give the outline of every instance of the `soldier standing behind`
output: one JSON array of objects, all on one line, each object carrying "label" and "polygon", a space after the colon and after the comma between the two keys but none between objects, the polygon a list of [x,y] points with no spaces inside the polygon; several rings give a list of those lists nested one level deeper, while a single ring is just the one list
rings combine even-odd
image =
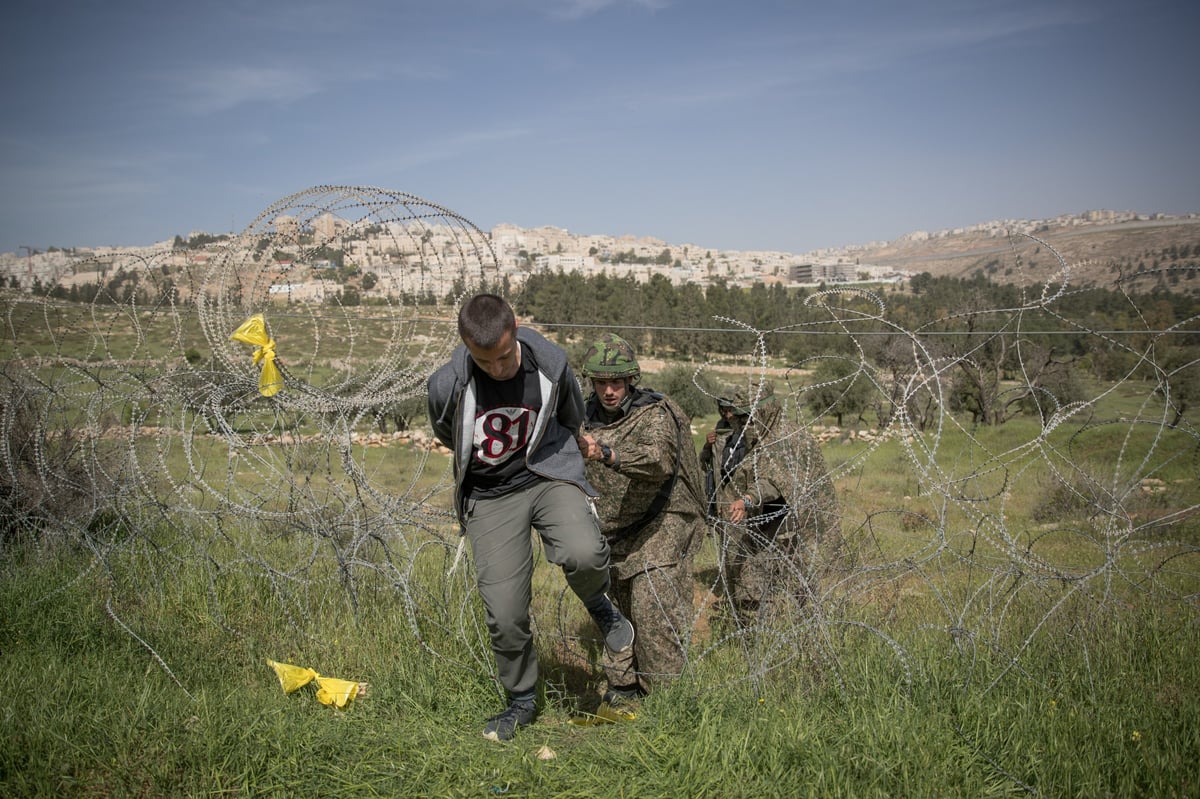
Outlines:
[{"label": "soldier standing behind", "polygon": [[692,578],[692,559],[705,534],[705,503],[698,462],[690,433],[690,418],[668,396],[636,386],[641,374],[633,348],[620,337],[607,333],[592,345],[579,372],[591,381],[593,392],[586,400],[584,430],[578,441],[585,458],[587,477],[600,494],[596,501],[601,527],[612,549],[612,598],[619,609],[633,622],[638,632],[633,650],[622,653],[605,652],[604,665],[608,686],[603,701],[616,706],[646,694],[654,684],[681,674],[686,662],[686,651],[694,610]]},{"label": "soldier standing behind", "polygon": [[717,397],[718,418],[714,430],[709,432],[699,455],[699,464],[704,474],[705,490],[708,502],[707,509],[710,520],[715,520],[718,514],[716,498],[718,489],[728,481],[744,453],[744,444],[736,450],[728,445],[733,427],[734,411],[731,400],[725,397]]},{"label": "soldier standing behind", "polygon": [[[720,463],[733,462],[733,469],[724,478],[717,490],[718,513],[728,524],[723,549],[728,588],[738,610],[755,615],[764,605],[791,597],[801,606],[813,592],[818,570],[827,566],[840,543],[837,496],[817,441],[807,430],[788,424],[771,384],[752,382],[732,396],[732,427]],[[726,451],[737,456],[724,459]]]}]

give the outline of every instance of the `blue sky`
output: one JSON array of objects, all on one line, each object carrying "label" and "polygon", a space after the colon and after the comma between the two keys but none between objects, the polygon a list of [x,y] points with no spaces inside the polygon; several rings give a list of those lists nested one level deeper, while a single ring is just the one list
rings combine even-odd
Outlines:
[{"label": "blue sky", "polygon": [[558,226],[580,234],[646,235],[718,249],[769,249],[799,253],[1006,218],[1039,218],[1100,208],[1169,213],[1200,213],[1200,4],[1180,2],[973,0],[802,2],[798,0],[333,0],[203,0],[10,0],[0,14],[4,123],[0,128],[0,253],[53,246],[141,246],[193,231],[240,231],[273,202],[314,185],[365,185],[408,193],[453,210],[486,231],[497,223]]}]

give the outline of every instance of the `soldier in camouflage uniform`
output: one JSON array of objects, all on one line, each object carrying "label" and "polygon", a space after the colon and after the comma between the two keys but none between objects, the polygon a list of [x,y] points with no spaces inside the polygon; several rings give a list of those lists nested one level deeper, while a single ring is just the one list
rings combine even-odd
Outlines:
[{"label": "soldier in camouflage uniform", "polygon": [[612,562],[610,596],[638,630],[632,653],[604,653],[604,665],[608,686],[604,700],[613,706],[647,693],[653,685],[682,673],[694,612],[692,577],[692,560],[706,533],[705,502],[698,462],[690,433],[691,419],[668,396],[636,386],[641,374],[632,346],[618,336],[609,333],[593,343],[579,372],[591,381],[593,392],[585,402],[585,422],[578,442],[586,460],[586,476],[599,493],[596,503],[602,530],[610,542]]},{"label": "soldier in camouflage uniform", "polygon": [[[708,501],[707,510],[710,522],[717,519],[717,506],[716,502],[718,488],[728,480],[740,459],[740,454],[728,445],[729,436],[733,429],[734,410],[730,400],[723,396],[717,398],[718,418],[714,429],[707,434],[705,443],[699,453],[699,463],[704,476],[706,497]],[[744,445],[740,452],[744,453]]]},{"label": "soldier in camouflage uniform", "polygon": [[839,512],[835,490],[816,439],[809,432],[788,423],[771,384],[752,382],[733,393],[732,429],[722,452],[713,456],[718,463],[733,463],[732,473],[717,490],[718,513],[727,524],[717,525],[726,532],[723,543],[725,572],[730,594],[739,611],[754,614],[764,605],[789,598],[802,605],[814,591],[818,572],[826,568],[840,538]]}]

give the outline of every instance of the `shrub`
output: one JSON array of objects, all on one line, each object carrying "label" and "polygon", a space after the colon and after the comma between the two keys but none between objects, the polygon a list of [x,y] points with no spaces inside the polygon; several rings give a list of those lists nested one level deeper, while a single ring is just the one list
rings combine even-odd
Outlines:
[{"label": "shrub", "polygon": [[84,440],[77,426],[64,416],[57,417],[57,423],[48,423],[47,418],[52,412],[46,401],[45,390],[18,376],[13,369],[5,369],[0,375],[0,429],[6,442],[0,464],[0,546],[12,545],[23,534],[44,541],[46,536],[75,525],[91,531],[107,515],[113,488],[109,476],[115,473],[105,456]]},{"label": "shrub", "polygon": [[643,376],[642,386],[666,394],[678,404],[688,415],[694,418],[715,412],[716,408],[714,398],[720,394],[722,387],[710,370],[705,370],[697,373],[694,367],[683,364],[675,364],[667,367],[657,374]]}]

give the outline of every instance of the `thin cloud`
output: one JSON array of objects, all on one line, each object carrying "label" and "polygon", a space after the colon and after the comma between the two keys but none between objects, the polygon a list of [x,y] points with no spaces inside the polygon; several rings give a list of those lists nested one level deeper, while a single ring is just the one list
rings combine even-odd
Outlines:
[{"label": "thin cloud", "polygon": [[2,171],[5,181],[24,186],[27,197],[39,198],[68,206],[86,205],[94,200],[112,201],[115,197],[132,195],[143,196],[160,192],[163,173],[168,171],[172,159],[170,155],[143,153],[137,160],[72,156],[66,153],[58,153],[55,159],[30,164],[8,165]]},{"label": "thin cloud", "polygon": [[[1047,30],[1083,24],[1093,20],[1086,12],[1050,8],[1045,10],[1022,9],[1021,13],[1003,12],[940,17],[932,20],[916,16],[888,20],[888,25],[821,28],[819,32],[776,30],[751,35],[740,33],[711,40],[702,57],[680,62],[645,77],[636,84],[613,85],[609,102],[632,114],[642,109],[711,108],[769,97],[781,92],[823,95],[834,91],[839,82],[899,69],[914,58],[960,53],[1016,43]],[[578,0],[602,5],[607,0]]]},{"label": "thin cloud", "polygon": [[630,6],[654,12],[667,8],[671,3],[666,0],[555,0],[551,2],[541,2],[533,4],[532,8],[542,11],[552,18],[564,20],[575,20],[596,15],[612,8],[623,6]]},{"label": "thin cloud", "polygon": [[249,104],[286,105],[325,91],[325,80],[320,73],[304,70],[239,65],[209,67],[174,76],[177,98],[184,109],[199,114],[216,113]]},{"label": "thin cloud", "polygon": [[917,55],[957,53],[1000,44],[1020,43],[1022,39],[1048,30],[1085,24],[1094,20],[1089,14],[1055,7],[1043,9],[1023,8],[1018,12],[1001,9],[956,15],[949,12],[932,17],[914,14],[888,18],[874,23],[868,18],[863,24],[829,27],[792,33],[782,30],[760,35],[731,37],[726,44],[729,50],[740,53],[778,54],[812,74],[829,75],[862,73],[888,69]]},{"label": "thin cloud", "polygon": [[456,159],[489,147],[494,144],[527,138],[536,132],[534,128],[518,126],[503,126],[494,128],[460,132],[454,135],[433,138],[421,143],[412,143],[401,152],[376,161],[348,165],[345,172],[368,175],[379,174],[395,174],[432,164]]}]

